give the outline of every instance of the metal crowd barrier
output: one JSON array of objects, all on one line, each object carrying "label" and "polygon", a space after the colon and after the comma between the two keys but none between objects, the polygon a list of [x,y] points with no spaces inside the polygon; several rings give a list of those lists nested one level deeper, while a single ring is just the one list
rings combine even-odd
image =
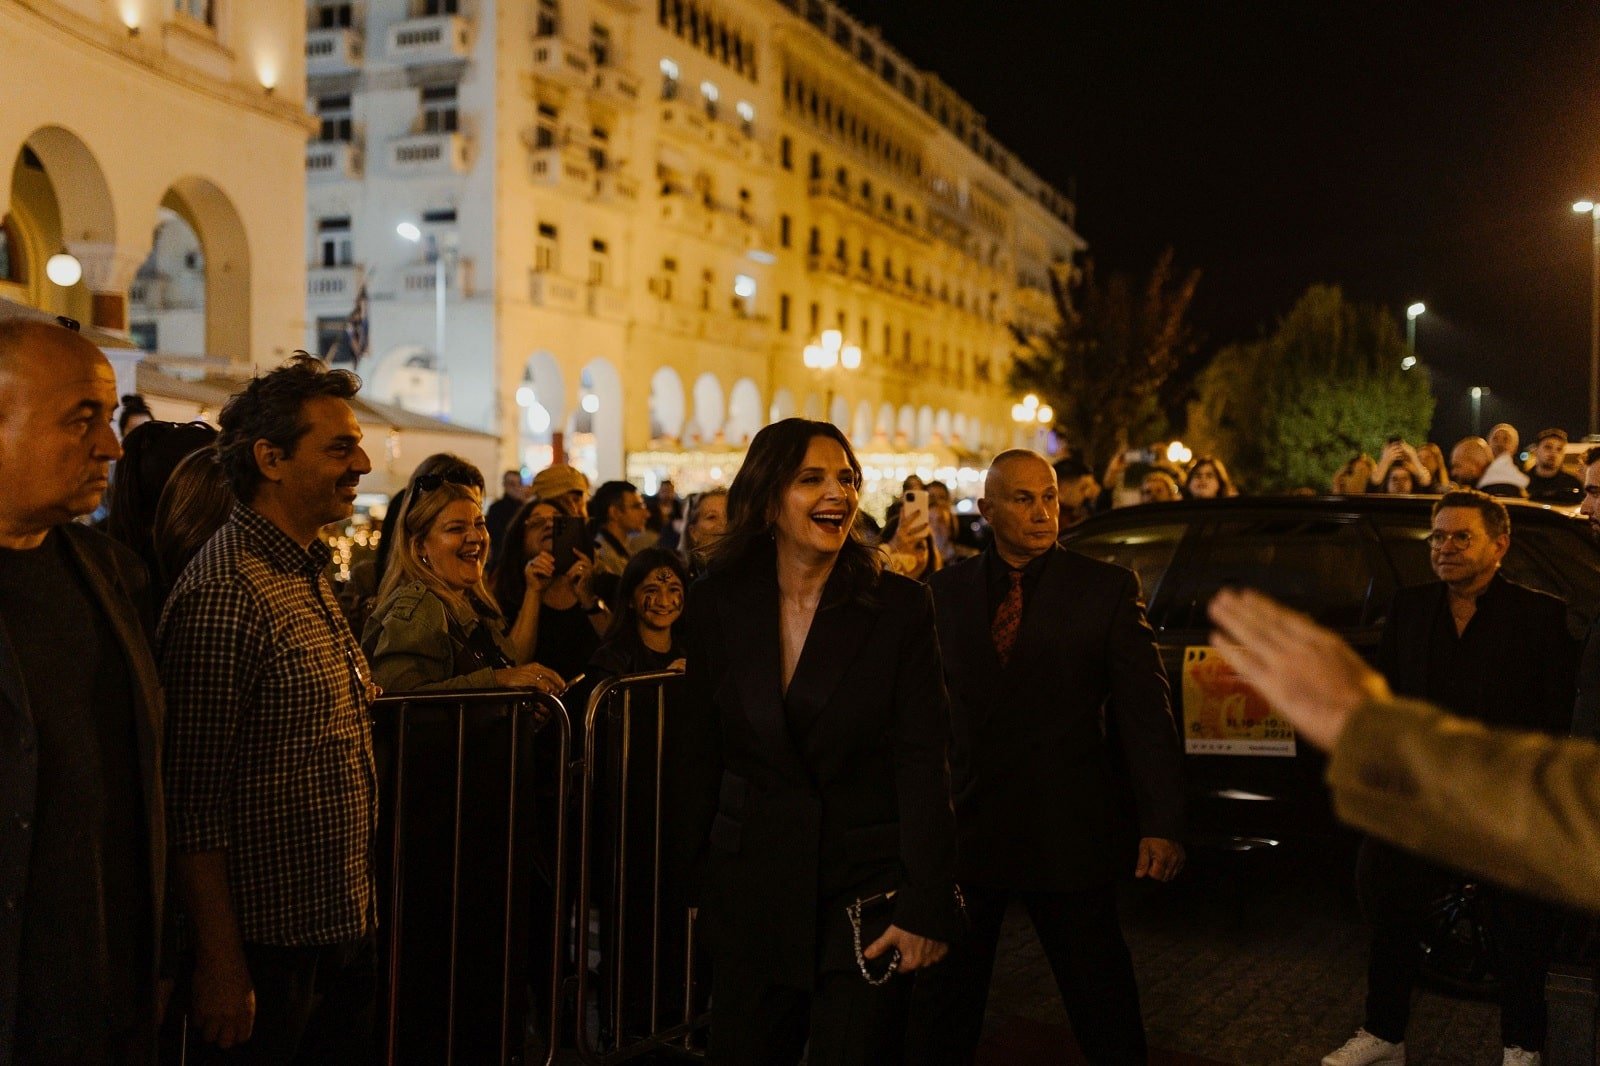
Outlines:
[{"label": "metal crowd barrier", "polygon": [[[585,713],[576,945],[577,969],[577,1048],[586,1063],[609,1066],[655,1050],[700,1058],[694,1039],[708,1019],[698,1007],[692,915],[664,892],[662,843],[664,738],[668,725],[667,692],[682,680],[678,672],[656,672],[621,676],[601,683],[592,692]],[[677,983],[662,981],[664,966],[677,967],[681,960],[665,958],[669,944],[681,938],[682,1005],[672,1004],[673,1021],[663,1020],[663,997]],[[597,906],[601,938],[598,988],[590,973],[591,916]],[[610,1040],[599,1040],[586,1023],[592,1007]],[[605,899],[596,893],[595,874],[604,871],[609,883]],[[634,886],[646,889],[648,906],[638,906],[629,894]],[[596,839],[607,835],[607,855],[596,856]],[[639,862],[649,863],[648,886],[640,884]],[[648,978],[630,973],[636,962],[648,964]],[[644,835],[645,855],[633,852]],[[648,744],[648,750],[639,752],[635,741]],[[636,920],[649,923],[647,929],[634,927]]]},{"label": "metal crowd barrier", "polygon": [[538,1005],[527,1001],[538,963],[530,948],[541,856],[545,859],[550,904],[548,946],[547,994],[543,1063],[552,1066],[558,1041],[561,999],[568,807],[572,735],[569,715],[560,700],[534,691],[497,690],[398,694],[373,704],[374,742],[379,768],[380,823],[377,846],[380,907],[379,1029],[385,1065],[522,1063]]}]

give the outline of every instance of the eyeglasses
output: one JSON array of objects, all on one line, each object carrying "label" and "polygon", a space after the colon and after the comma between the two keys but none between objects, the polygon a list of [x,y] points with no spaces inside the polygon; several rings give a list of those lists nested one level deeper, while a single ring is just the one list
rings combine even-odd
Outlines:
[{"label": "eyeglasses", "polygon": [[432,492],[446,483],[483,490],[484,482],[481,475],[475,470],[457,466],[439,474],[422,475],[414,478],[413,484],[419,493]]},{"label": "eyeglasses", "polygon": [[1470,547],[1475,538],[1473,532],[1469,530],[1459,530],[1455,531],[1431,531],[1427,538],[1427,542],[1431,549],[1438,550],[1444,548],[1447,544],[1459,550],[1464,550]]}]

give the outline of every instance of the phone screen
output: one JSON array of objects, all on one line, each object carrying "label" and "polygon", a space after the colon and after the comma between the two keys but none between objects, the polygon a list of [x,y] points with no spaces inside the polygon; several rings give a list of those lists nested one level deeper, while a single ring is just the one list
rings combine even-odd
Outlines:
[{"label": "phone screen", "polygon": [[904,494],[903,499],[900,520],[905,528],[910,529],[922,523],[926,523],[928,516],[928,504],[926,492],[918,490],[907,490]]},{"label": "phone screen", "polygon": [[552,521],[552,551],[554,562],[554,570],[556,574],[566,573],[572,566],[575,561],[575,554],[583,549],[585,523],[583,519],[570,515],[556,515]]}]

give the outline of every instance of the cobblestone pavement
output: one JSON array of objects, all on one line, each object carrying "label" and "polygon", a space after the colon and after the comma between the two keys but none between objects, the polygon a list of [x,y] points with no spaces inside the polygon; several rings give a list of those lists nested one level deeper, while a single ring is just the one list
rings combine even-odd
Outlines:
[{"label": "cobblestone pavement", "polygon": [[[1179,882],[1168,886],[1132,885],[1124,895],[1124,923],[1139,979],[1154,1063],[1170,1066],[1314,1064],[1349,1037],[1361,1020],[1365,989],[1366,933],[1353,897],[1351,864],[1325,855],[1263,854],[1195,856]],[[1003,932],[980,1061],[985,1066],[1080,1063],[1047,963],[1022,910],[1012,910]],[[1491,1004],[1462,1001],[1424,992],[1416,1000],[1407,1042],[1410,1066],[1487,1066],[1500,1063],[1497,1009]]]}]

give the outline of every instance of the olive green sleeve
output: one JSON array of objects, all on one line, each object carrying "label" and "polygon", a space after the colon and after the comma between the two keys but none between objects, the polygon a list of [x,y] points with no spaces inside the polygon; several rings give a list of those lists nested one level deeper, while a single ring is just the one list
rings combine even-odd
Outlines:
[{"label": "olive green sleeve", "polygon": [[1600,910],[1600,746],[1585,741],[1490,729],[1417,701],[1396,700],[1366,704],[1350,719],[1331,755],[1327,775],[1338,816],[1354,827],[1429,858],[1478,874],[1503,885],[1591,910]]},{"label": "olive green sleeve", "polygon": [[464,675],[452,676],[454,665],[454,646],[449,634],[445,606],[435,595],[425,593],[415,598],[398,598],[385,605],[367,624],[364,643],[376,683],[386,692],[496,688],[493,669],[486,667]]}]

